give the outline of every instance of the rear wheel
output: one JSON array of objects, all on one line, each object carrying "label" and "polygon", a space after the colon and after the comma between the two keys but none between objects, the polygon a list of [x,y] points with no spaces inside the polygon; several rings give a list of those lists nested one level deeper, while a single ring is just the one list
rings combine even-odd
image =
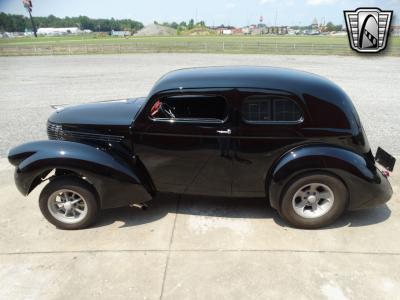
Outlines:
[{"label": "rear wheel", "polygon": [[44,217],[51,223],[57,227],[63,229],[79,229],[84,228],[90,225],[95,221],[98,211],[98,207],[93,189],[88,183],[81,179],[70,177],[61,177],[53,180],[45,186],[40,195],[39,200],[40,209]]},{"label": "rear wheel", "polygon": [[281,216],[289,223],[296,227],[312,229],[326,226],[334,222],[343,212],[346,206],[347,200],[347,190],[343,183],[337,178],[331,175],[314,173],[306,176],[300,177],[293,181],[288,187],[285,192],[281,202],[280,211]]}]

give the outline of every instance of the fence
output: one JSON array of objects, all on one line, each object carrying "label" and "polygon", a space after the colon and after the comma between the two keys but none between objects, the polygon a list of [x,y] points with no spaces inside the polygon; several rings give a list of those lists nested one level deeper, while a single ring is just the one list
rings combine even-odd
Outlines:
[{"label": "fence", "polygon": [[[0,56],[37,55],[66,55],[89,54],[107,54],[130,53],[232,53],[275,54],[307,54],[330,55],[353,55],[357,53],[351,50],[347,44],[322,44],[300,43],[242,42],[219,41],[213,42],[167,42],[135,42],[113,43],[98,43],[86,44],[76,43],[72,44],[60,43],[48,44],[50,43],[40,44],[6,45],[0,45]],[[383,52],[385,55],[400,56],[400,46],[393,46],[388,48]]]}]

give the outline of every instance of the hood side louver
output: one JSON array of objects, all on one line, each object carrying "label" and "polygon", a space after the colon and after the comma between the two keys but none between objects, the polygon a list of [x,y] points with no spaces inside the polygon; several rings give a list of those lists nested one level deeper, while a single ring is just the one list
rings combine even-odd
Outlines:
[{"label": "hood side louver", "polygon": [[117,135],[103,134],[89,132],[81,131],[67,130],[63,129],[62,125],[48,122],[47,127],[47,135],[50,140],[73,140],[71,141],[78,140],[88,140],[106,142],[119,142],[123,140],[124,136]]}]

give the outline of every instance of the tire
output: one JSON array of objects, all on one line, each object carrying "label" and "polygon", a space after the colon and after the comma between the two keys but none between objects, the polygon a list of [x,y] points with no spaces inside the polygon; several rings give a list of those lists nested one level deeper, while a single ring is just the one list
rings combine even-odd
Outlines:
[{"label": "tire", "polygon": [[279,212],[284,220],[295,227],[306,229],[315,229],[327,226],[333,223],[343,212],[347,204],[347,190],[344,184],[337,178],[333,176],[321,173],[314,173],[299,177],[291,182],[284,193],[281,203]]},{"label": "tire", "polygon": [[84,229],[95,222],[98,212],[98,205],[97,203],[94,188],[85,181],[79,178],[69,177],[59,177],[49,182],[42,191],[39,198],[39,206],[43,215],[47,220],[58,228],[67,230]]}]

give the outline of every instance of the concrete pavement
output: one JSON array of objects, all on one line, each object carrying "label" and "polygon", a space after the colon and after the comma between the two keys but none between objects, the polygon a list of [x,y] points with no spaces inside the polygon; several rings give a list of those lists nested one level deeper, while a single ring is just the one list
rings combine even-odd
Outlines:
[{"label": "concrete pavement", "polygon": [[104,211],[95,227],[79,231],[64,231],[56,229],[41,216],[37,203],[40,189],[36,190],[26,199],[19,194],[13,184],[11,167],[4,167],[0,173],[1,184],[0,224],[0,299],[63,299],[67,298],[132,299],[272,299],[292,298],[305,299],[397,299],[400,294],[400,246],[398,233],[400,229],[400,176],[394,176],[391,180],[396,194],[387,205],[374,209],[347,213],[331,227],[319,230],[300,230],[287,227],[271,209],[261,200],[198,199],[191,197],[171,197],[152,202],[146,212],[135,208],[123,208]]},{"label": "concrete pavement", "polygon": [[78,231],[64,231],[56,229],[41,216],[37,202],[41,186],[26,199],[18,193],[13,182],[13,170],[4,157],[11,146],[30,140],[45,138],[45,122],[50,111],[49,104],[74,103],[145,95],[157,78],[167,71],[181,67],[211,65],[267,65],[289,67],[314,72],[332,79],[345,89],[353,99],[360,114],[372,147],[382,146],[393,155],[400,156],[400,133],[398,129],[400,104],[398,100],[399,58],[377,57],[347,57],[171,54],[143,54],[139,55],[116,55],[0,58],[0,173],[0,299],[89,299],[244,299],[400,299],[400,174],[396,168],[391,180],[395,194],[388,204],[375,209],[347,213],[331,227],[319,230],[300,230],[287,227],[263,201],[255,199],[228,200],[181,197],[162,198],[152,202],[148,210],[142,211],[135,208],[124,208],[104,211],[96,225],[89,229]]}]

